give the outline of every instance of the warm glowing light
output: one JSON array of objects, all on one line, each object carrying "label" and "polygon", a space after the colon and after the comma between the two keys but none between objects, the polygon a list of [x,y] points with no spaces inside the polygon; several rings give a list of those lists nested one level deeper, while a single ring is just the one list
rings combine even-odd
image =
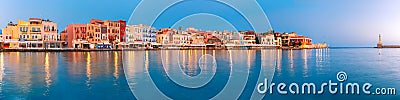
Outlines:
[{"label": "warm glowing light", "polygon": [[116,79],[118,79],[119,74],[118,73],[118,52],[114,52],[114,73],[113,74]]},{"label": "warm glowing light", "polygon": [[[149,51],[146,51],[145,54],[145,64],[147,70],[149,66]],[[166,63],[168,60],[169,59],[166,59]],[[168,53],[167,54],[168,56]],[[167,56],[167,58],[168,58],[168,57]]]},{"label": "warm glowing light", "polygon": [[250,59],[251,61],[250,56],[250,51],[248,49],[247,54],[247,67],[251,67],[251,64]]},{"label": "warm glowing light", "polygon": [[278,54],[277,59],[277,68],[278,72],[281,72],[281,64],[282,54],[282,50],[281,49],[277,49],[277,56]]},{"label": "warm glowing light", "polygon": [[4,85],[2,83],[4,82],[2,80],[5,68],[4,67],[4,55],[2,51],[0,54],[0,92],[1,94],[2,90],[2,86],[1,85]]},{"label": "warm glowing light", "polygon": [[[51,80],[50,65],[49,57],[49,53],[46,53],[45,56],[45,73],[46,77],[45,75],[46,92],[49,92],[49,90],[52,80]],[[43,94],[46,95],[47,95],[47,93]]]},{"label": "warm glowing light", "polygon": [[307,69],[308,68],[307,61],[308,60],[307,56],[308,58],[307,54],[307,50],[303,50],[303,54],[304,64],[304,68]]},{"label": "warm glowing light", "polygon": [[91,67],[91,58],[90,60],[91,56],[90,52],[88,52],[87,54],[87,58],[86,61],[87,59],[86,63],[87,61],[86,66],[86,75],[88,79],[87,78],[86,85],[89,86],[91,85],[89,84],[91,80],[91,74],[92,76]]},{"label": "warm glowing light", "polygon": [[229,54],[230,64],[231,70],[232,72],[233,61],[232,56],[232,52],[233,51],[229,50]]},{"label": "warm glowing light", "polygon": [[289,51],[289,59],[290,67],[290,71],[293,75],[294,69],[294,63],[293,54],[293,50],[289,50],[288,53]]}]

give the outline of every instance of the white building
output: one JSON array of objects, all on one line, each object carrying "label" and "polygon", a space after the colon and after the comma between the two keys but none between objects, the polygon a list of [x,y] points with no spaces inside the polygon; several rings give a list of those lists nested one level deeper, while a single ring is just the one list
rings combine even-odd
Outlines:
[{"label": "white building", "polygon": [[275,39],[273,34],[268,34],[260,36],[260,41],[261,43],[260,44],[266,45],[270,46],[275,45]]},{"label": "white building", "polygon": [[156,42],[156,36],[157,30],[153,27],[148,26],[146,25],[141,24],[137,25],[128,25],[126,28],[126,37],[127,43],[147,43]]}]

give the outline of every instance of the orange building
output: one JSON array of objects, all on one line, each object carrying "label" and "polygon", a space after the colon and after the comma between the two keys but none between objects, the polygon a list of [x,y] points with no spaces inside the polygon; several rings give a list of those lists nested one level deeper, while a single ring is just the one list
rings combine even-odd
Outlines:
[{"label": "orange building", "polygon": [[125,41],[125,34],[126,22],[122,20],[114,21],[106,20],[104,21],[96,19],[91,19],[89,23],[87,24],[72,24],[68,26],[67,27],[64,34],[66,34],[67,39],[68,43],[68,47],[73,48],[96,48],[94,47],[101,48],[116,48],[118,43],[121,43]]},{"label": "orange building", "polygon": [[63,37],[66,37],[67,43],[69,48],[83,48],[83,44],[88,44],[87,37],[86,39],[87,25],[85,24],[71,24],[66,27],[66,29],[61,33],[67,35]]}]

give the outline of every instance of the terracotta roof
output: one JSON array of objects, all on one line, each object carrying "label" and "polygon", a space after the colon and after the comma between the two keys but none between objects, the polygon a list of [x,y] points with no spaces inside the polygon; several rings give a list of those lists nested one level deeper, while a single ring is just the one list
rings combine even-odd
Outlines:
[{"label": "terracotta roof", "polygon": [[43,20],[40,18],[31,18],[28,20]]}]

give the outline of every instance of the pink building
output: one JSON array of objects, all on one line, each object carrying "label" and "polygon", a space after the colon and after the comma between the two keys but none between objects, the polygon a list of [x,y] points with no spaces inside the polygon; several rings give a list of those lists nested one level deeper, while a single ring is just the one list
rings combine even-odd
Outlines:
[{"label": "pink building", "polygon": [[106,21],[95,19],[91,19],[89,23],[87,24],[69,24],[65,30],[64,34],[66,34],[67,39],[68,47],[71,48],[84,48],[88,49],[97,48],[117,48],[119,43],[125,42],[125,38],[126,22],[122,20],[114,21],[108,20],[104,20]]},{"label": "pink building", "polygon": [[57,29],[57,24],[55,22],[48,20],[43,20],[42,23],[42,31],[41,36],[42,34],[42,40],[45,41],[57,41],[58,30]]}]

